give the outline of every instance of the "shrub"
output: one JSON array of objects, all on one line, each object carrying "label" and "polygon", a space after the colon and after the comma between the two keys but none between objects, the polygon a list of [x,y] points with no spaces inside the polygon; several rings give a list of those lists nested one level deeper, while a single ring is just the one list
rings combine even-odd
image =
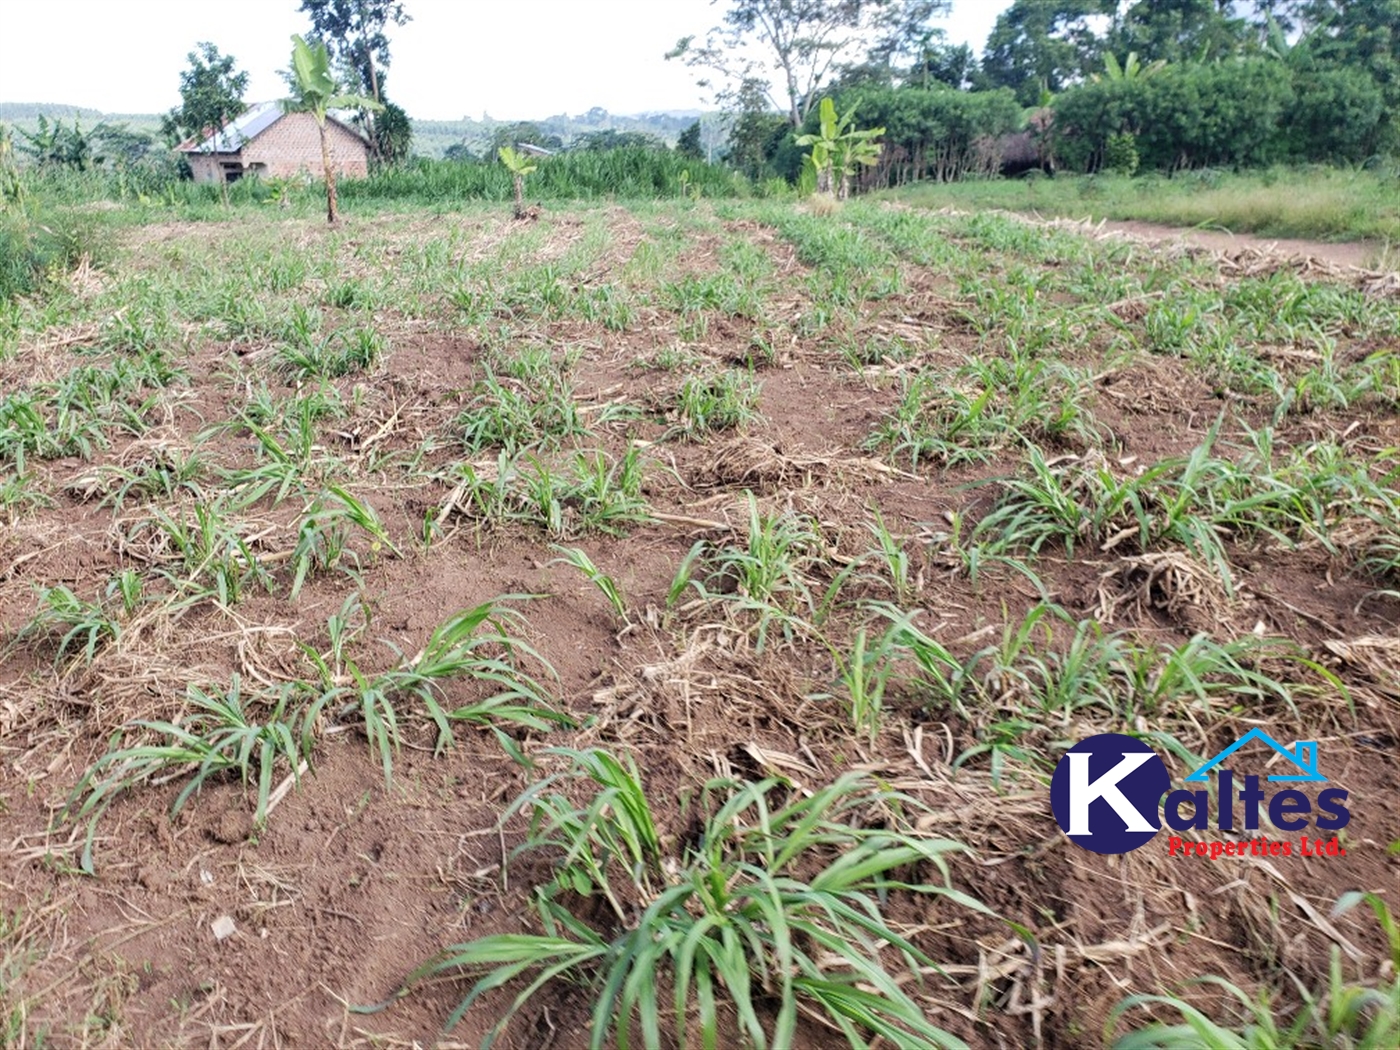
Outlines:
[{"label": "shrub", "polygon": [[40,217],[35,213],[0,212],[0,302],[36,292],[50,279],[72,268],[85,256],[95,258],[101,255],[95,226],[72,215],[59,214]]},{"label": "shrub", "polygon": [[1140,159],[1136,144],[1136,136],[1130,132],[1119,132],[1109,136],[1105,147],[1104,168],[1111,172],[1131,177],[1138,170]]}]

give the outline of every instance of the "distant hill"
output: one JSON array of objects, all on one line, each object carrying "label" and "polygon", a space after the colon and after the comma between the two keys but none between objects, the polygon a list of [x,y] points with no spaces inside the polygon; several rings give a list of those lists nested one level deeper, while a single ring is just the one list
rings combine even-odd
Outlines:
[{"label": "distant hill", "polygon": [[90,126],[99,122],[114,124],[124,123],[134,130],[156,131],[160,126],[160,114],[129,114],[107,113],[91,108],[60,104],[40,103],[0,103],[0,122],[11,123],[32,128],[41,113],[51,120],[60,119],[70,122],[75,116],[85,125]]},{"label": "distant hill", "polygon": [[[454,121],[412,120],[414,154],[441,158],[450,146],[462,145],[478,155],[488,147],[497,128],[507,124],[532,123],[545,134],[557,136],[566,146],[581,136],[607,130],[645,132],[672,145],[683,130],[701,116],[700,110],[671,111],[626,115],[612,114],[598,106],[576,116],[562,114],[525,122],[495,120],[485,113],[480,121],[467,117]],[[157,132],[160,124],[160,114],[116,114],[85,107],[52,103],[0,103],[0,121],[32,129],[39,115],[69,121],[76,117],[86,126],[102,122],[126,125],[133,130]]]}]

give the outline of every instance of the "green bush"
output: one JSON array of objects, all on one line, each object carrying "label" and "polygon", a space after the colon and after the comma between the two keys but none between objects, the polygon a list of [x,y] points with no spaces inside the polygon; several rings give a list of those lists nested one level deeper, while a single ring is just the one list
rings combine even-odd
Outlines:
[{"label": "green bush", "polygon": [[[1293,69],[1281,61],[1263,58],[1247,58],[1215,63],[1169,66],[1153,77],[1090,81],[1065,90],[1054,101],[1054,154],[1062,167],[1078,171],[1123,170],[1108,157],[1111,138],[1128,132],[1136,136],[1135,144],[1142,168],[1161,170],[1206,166],[1255,167],[1286,160],[1305,162],[1359,162],[1380,148],[1385,108],[1383,90],[1366,71],[1351,68]],[[1124,147],[1121,139],[1116,147],[1122,160]]]},{"label": "green bush", "polygon": [[[931,178],[940,181],[953,181],[968,176],[995,174],[1001,163],[995,141],[1020,127],[1022,111],[1010,89],[966,93],[945,86],[929,88],[864,88],[838,94],[835,101],[840,112],[855,108],[858,127],[885,127],[884,146],[880,164],[863,176],[863,184],[896,185]],[[815,131],[815,112],[801,130]],[[797,171],[784,173],[795,179]]]},{"label": "green bush", "polygon": [[1105,146],[1104,169],[1110,172],[1127,176],[1135,174],[1140,164],[1140,159],[1136,144],[1136,136],[1130,132],[1119,132],[1109,136]]},{"label": "green bush", "polygon": [[36,292],[48,282],[75,266],[85,255],[93,259],[100,257],[101,253],[95,225],[72,215],[62,213],[42,217],[15,211],[0,213],[0,302]]},{"label": "green bush", "polygon": [[1290,157],[1306,161],[1361,162],[1374,153],[1379,146],[1385,103],[1384,94],[1374,79],[1360,69],[1341,68],[1319,70],[1301,75],[1295,82],[1295,100],[1284,121]]}]

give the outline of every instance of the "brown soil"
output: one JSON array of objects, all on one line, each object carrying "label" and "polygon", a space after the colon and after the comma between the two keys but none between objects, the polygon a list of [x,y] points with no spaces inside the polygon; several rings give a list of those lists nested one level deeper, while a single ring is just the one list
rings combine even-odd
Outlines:
[{"label": "brown soil", "polygon": [[[1256,631],[1294,640],[1351,688],[1352,712],[1329,690],[1297,697],[1301,709],[1189,706],[1170,725],[1201,754],[1261,722],[1285,739],[1319,739],[1328,776],[1351,793],[1346,859],[1171,859],[1161,841],[1118,859],[1069,844],[1050,816],[1042,763],[953,762],[1015,710],[958,711],[892,692],[883,729],[872,742],[855,733],[832,700],[832,663],[820,645],[757,648],[752,631],[706,607],[665,611],[676,568],[699,539],[745,542],[750,491],[762,508],[810,514],[832,559],[813,582],[821,587],[869,548],[872,506],[909,553],[920,627],[968,659],[1044,597],[1015,571],[973,581],[959,570],[945,535],[954,514],[974,523],[1023,463],[1019,449],[995,449],[989,462],[912,470],[866,445],[871,429],[899,402],[898,372],[997,350],[970,330],[950,275],[905,264],[906,295],[861,304],[857,335],[899,335],[919,347],[914,359],[853,370],[830,339],[804,333],[807,269],[767,226],[717,221],[688,232],[661,279],[718,272],[725,237],[752,238],[776,266],[767,322],[775,360],[759,368],[762,419],[743,430],[684,441],[669,407],[686,372],[656,363],[674,348],[710,369],[749,359],[756,321],[713,314],[703,334],[681,341],[674,312],[646,301],[622,332],[580,318],[499,317],[468,327],[449,303],[377,308],[373,319],[393,348],[375,373],[336,381],[351,414],[319,431],[403,552],[398,559],[355,540],[371,627],[353,652],[368,672],[418,651],[444,616],[504,594],[524,595],[525,635],[558,672],[551,691],[581,729],[515,736],[548,773],[562,768],[544,749],[601,745],[635,754],[667,837],[688,834],[682,806],[711,776],[784,777],[806,788],[858,767],[927,805],[924,831],[966,842],[972,854],[952,862],[952,882],[1034,935],[934,898],[893,894],[889,912],[945,970],[922,987],[930,1017],[976,1047],[1099,1045],[1109,1013],[1127,994],[1181,990],[1191,976],[1222,974],[1249,993],[1323,982],[1334,945],[1354,978],[1380,975],[1384,938],[1360,911],[1328,921],[1329,906],[1346,889],[1393,890],[1400,860],[1387,853],[1399,816],[1394,682],[1344,642],[1397,636],[1400,604],[1320,548],[1231,542],[1237,589],[1228,596],[1181,570],[1169,595],[1142,551],[1046,550],[1034,564],[1052,602],[1174,646],[1203,631],[1222,641]],[[397,997],[406,975],[443,947],[487,934],[541,932],[528,903],[548,872],[541,858],[511,858],[528,827],[499,818],[532,778],[488,732],[463,725],[440,756],[431,723],[408,716],[390,787],[354,717],[326,726],[311,770],[256,830],[249,791],[236,782],[214,782],[171,817],[180,777],[121,796],[98,824],[94,877],[79,873],[84,828],[53,820],[114,732],[130,720],[180,718],[188,685],[275,682],[310,673],[298,640],[325,652],[328,620],[358,588],[346,573],[313,574],[297,602],[256,589],[228,611],[210,603],[126,634],[92,661],[54,664],[54,639],[18,635],[36,611],[36,589],[62,584],[91,599],[122,569],[148,567],[121,524],[150,512],[135,499],[118,514],[69,484],[99,467],[137,462],[153,435],[34,467],[53,504],[14,515],[0,542],[0,714],[0,1006],[0,1045],[233,1047],[478,1045],[510,998],[490,994],[449,1034],[440,1029],[471,983],[438,978]],[[631,622],[624,630],[596,589],[557,557],[539,529],[447,519],[431,546],[421,542],[425,514],[452,491],[448,480],[414,481],[373,459],[439,437],[424,464],[495,463],[451,444],[452,425],[509,321],[509,343],[578,354],[569,374],[586,414],[624,403],[640,411],[597,427],[585,444],[619,456],[631,440],[649,443],[646,497],[658,519],[614,536],[572,538],[626,594]],[[1104,370],[1102,331],[1060,352],[1096,376],[1089,400],[1115,458],[1144,463],[1191,452],[1221,412],[1222,397],[1181,359],[1150,356]],[[287,241],[337,260],[343,274],[376,274],[362,255],[450,236],[454,266],[544,230],[536,260],[562,258],[585,232],[552,213],[529,227],[481,215],[347,220],[340,234],[288,223]],[[177,352],[192,384],[156,434],[177,447],[246,406],[253,374],[286,399],[296,393],[258,343],[194,328]],[[92,360],[98,318],[26,335],[0,380],[15,390]],[[535,996],[499,1046],[541,1048],[583,1045],[591,999],[559,984]],[[1297,423],[1296,444],[1328,435],[1373,455],[1397,442],[1395,412],[1372,406]],[[633,213],[609,209],[615,240],[578,280],[585,288],[621,284],[645,234]],[[158,250],[191,250],[228,229],[169,227],[136,230],[121,265],[146,274],[163,266]],[[1105,714],[1088,711],[1039,725],[1021,743],[1037,756],[1104,728]],[[294,542],[296,509],[261,504],[247,515],[268,531],[262,555]],[[256,462],[249,433],[229,430],[209,452],[222,467]],[[1224,1019],[1237,1003],[1207,987],[1184,994]],[[838,1034],[804,1021],[802,1046],[843,1046]],[[1228,436],[1268,413],[1237,398]],[[453,706],[477,696],[465,683],[446,685]],[[866,598],[895,601],[891,587],[868,581]],[[1055,455],[1091,454],[1066,438]],[[855,623],[845,609],[831,632]]]}]

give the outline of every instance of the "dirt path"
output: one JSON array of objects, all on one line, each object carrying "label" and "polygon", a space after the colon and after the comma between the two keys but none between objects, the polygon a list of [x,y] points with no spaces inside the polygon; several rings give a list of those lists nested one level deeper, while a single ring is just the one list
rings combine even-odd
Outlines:
[{"label": "dirt path", "polygon": [[1189,243],[1216,250],[1229,250],[1252,247],[1267,251],[1320,259],[1334,264],[1369,269],[1375,268],[1378,246],[1370,242],[1333,243],[1299,239],[1272,239],[1249,234],[1194,228],[1183,228],[1138,221],[1110,221],[1102,223],[1103,230],[1114,230],[1134,236],[1164,243]]}]

